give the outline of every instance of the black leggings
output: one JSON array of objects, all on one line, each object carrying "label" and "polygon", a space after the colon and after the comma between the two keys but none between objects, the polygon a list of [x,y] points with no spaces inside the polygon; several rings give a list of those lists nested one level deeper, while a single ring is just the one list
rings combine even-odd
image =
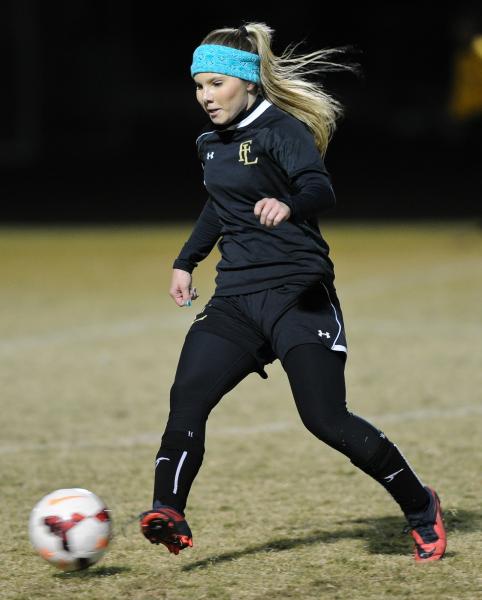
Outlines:
[{"label": "black leggings", "polygon": [[211,411],[223,397],[257,367],[253,357],[230,340],[205,331],[196,331],[187,334],[180,356],[174,380],[170,393],[170,412],[166,430],[181,431],[192,431],[194,436],[204,443],[206,422]]},{"label": "black leggings", "polygon": [[[298,411],[306,428],[318,438],[351,458],[356,457],[366,462],[378,447],[381,433],[367,422],[347,411],[345,396],[345,381],[344,376],[345,354],[329,350],[320,343],[294,347],[286,356],[283,367],[287,373]],[[204,444],[206,422],[211,411],[226,393],[233,389],[242,379],[255,370],[256,364],[250,354],[242,350],[234,343],[217,335],[200,331],[192,334],[183,346],[170,398],[170,413],[166,431],[190,431]],[[297,357],[303,352],[302,369]]]},{"label": "black leggings", "polygon": [[[426,504],[427,494],[423,486],[399,452],[383,433],[365,420],[349,412],[346,407],[344,370],[346,357],[343,353],[330,350],[320,343],[298,345],[286,354],[283,367],[287,374],[298,411],[305,426],[316,437],[350,458],[351,462],[376,479],[391,493],[404,510]],[[192,483],[203,460],[206,422],[211,411],[225,394],[234,388],[239,382],[256,369],[255,359],[235,343],[210,332],[198,331],[188,333],[182,349],[170,397],[170,412],[161,447],[156,457],[156,474],[154,500],[178,508],[182,513]],[[399,466],[403,472],[405,491],[397,489],[395,495],[393,483],[389,488],[383,480],[391,477]]]}]

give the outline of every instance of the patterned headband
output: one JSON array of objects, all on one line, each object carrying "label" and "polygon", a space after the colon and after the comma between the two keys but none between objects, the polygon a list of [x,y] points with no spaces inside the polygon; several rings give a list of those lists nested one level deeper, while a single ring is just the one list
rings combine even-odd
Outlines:
[{"label": "patterned headband", "polygon": [[229,75],[256,83],[260,83],[260,58],[258,54],[245,51],[222,45],[210,44],[202,44],[195,49],[193,56],[193,62],[191,66],[191,74],[192,78],[196,73],[210,72]]}]

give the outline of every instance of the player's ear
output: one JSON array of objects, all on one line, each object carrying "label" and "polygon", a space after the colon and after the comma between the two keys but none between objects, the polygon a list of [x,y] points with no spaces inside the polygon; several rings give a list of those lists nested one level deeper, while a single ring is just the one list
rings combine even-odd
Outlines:
[{"label": "player's ear", "polygon": [[247,82],[246,89],[249,92],[254,91],[256,88],[256,84],[252,82]]}]

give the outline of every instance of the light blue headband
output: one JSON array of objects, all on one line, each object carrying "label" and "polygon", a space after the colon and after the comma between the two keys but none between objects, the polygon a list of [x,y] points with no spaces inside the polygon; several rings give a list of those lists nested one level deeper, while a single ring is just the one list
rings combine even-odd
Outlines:
[{"label": "light blue headband", "polygon": [[193,62],[191,66],[191,74],[192,78],[196,73],[209,72],[224,74],[236,77],[256,83],[260,83],[260,58],[257,54],[245,51],[222,45],[210,44],[202,44],[195,49],[193,56]]}]

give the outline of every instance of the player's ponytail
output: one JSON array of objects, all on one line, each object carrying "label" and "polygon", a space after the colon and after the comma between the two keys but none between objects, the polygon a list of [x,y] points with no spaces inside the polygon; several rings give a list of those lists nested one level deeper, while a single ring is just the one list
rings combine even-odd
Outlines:
[{"label": "player's ponytail", "polygon": [[264,23],[256,22],[248,22],[238,29],[223,28],[212,31],[202,40],[201,44],[219,44],[259,54],[260,58],[260,91],[266,99],[305,123],[313,133],[316,144],[322,156],[326,153],[327,146],[336,128],[336,121],[345,114],[341,103],[325,91],[321,83],[308,80],[307,76],[338,70],[347,70],[359,73],[359,64],[338,63],[327,60],[332,54],[342,54],[354,48],[348,46],[317,50],[307,54],[294,55],[294,51],[301,42],[287,47],[280,56],[274,54],[271,47],[274,30]]}]

